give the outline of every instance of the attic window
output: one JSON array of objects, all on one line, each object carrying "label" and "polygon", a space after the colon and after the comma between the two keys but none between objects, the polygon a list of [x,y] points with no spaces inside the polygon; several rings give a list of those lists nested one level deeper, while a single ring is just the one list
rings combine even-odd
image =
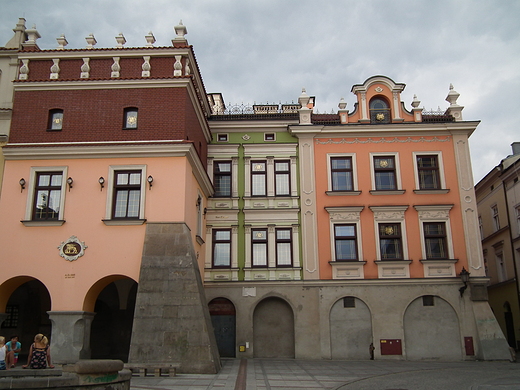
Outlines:
[{"label": "attic window", "polygon": [[344,308],[354,308],[356,307],[355,302],[355,297],[351,296],[349,296],[343,298],[343,304]]},{"label": "attic window", "polygon": [[63,120],[63,110],[61,109],[54,109],[49,111],[48,130],[57,131],[62,130]]},{"label": "attic window", "polygon": [[124,129],[137,129],[138,123],[138,109],[134,107],[129,107],[124,110]]},{"label": "attic window", "polygon": [[218,142],[227,142],[228,140],[228,134],[218,134],[217,137]]},{"label": "attic window", "polygon": [[370,119],[371,123],[376,124],[391,123],[391,115],[388,103],[384,100],[380,98],[375,98],[370,101]]},{"label": "attic window", "polygon": [[264,133],[264,141],[274,141],[276,140],[275,133]]}]

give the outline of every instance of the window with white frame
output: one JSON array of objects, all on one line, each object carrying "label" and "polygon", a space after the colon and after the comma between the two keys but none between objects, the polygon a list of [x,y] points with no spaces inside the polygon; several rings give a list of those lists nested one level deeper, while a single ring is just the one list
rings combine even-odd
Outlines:
[{"label": "window with white frame", "polygon": [[267,229],[251,229],[252,263],[252,267],[267,267],[268,263],[268,233]]},{"label": "window with white frame", "polygon": [[446,205],[418,205],[414,206],[418,213],[421,237],[422,258],[426,260],[446,260],[454,258],[449,214],[453,205],[448,204]]},{"label": "window with white frame", "polygon": [[377,244],[377,260],[387,261],[398,260],[404,260],[408,259],[408,253],[405,222],[404,214],[409,206],[371,206],[370,208],[374,214],[374,219]]},{"label": "window with white frame", "polygon": [[371,169],[372,189],[371,193],[379,195],[388,193],[395,194],[405,192],[401,188],[401,182],[398,153],[371,153],[371,161],[370,159]]},{"label": "window with white frame", "polygon": [[61,225],[64,221],[65,187],[66,187],[67,167],[32,167],[30,175],[27,203],[25,215],[24,224],[28,225],[41,223],[45,225],[51,224],[53,225],[57,224]]},{"label": "window with white frame", "polygon": [[213,248],[212,264],[213,268],[227,268],[231,267],[231,240],[232,234],[231,229],[213,229],[213,236],[212,240]]},{"label": "window with white frame", "polygon": [[334,228],[335,258],[336,261],[358,261],[358,245],[356,224],[334,224]]},{"label": "window with white frame", "polygon": [[326,211],[329,212],[331,244],[331,264],[337,262],[350,262],[362,260],[362,248],[359,244],[361,231],[360,220],[360,214],[364,207],[362,206],[344,206],[340,207],[326,207]]},{"label": "window with white frame", "polygon": [[276,250],[276,259],[277,267],[291,267],[293,263],[292,258],[292,228],[275,228]]},{"label": "window with white frame", "polygon": [[214,184],[215,190],[214,197],[231,197],[232,185],[232,161],[216,161],[213,163],[214,171]]},{"label": "window with white frame", "polygon": [[444,188],[444,177],[442,174],[442,162],[440,153],[429,153],[425,154],[414,152],[415,161],[416,163],[415,167],[416,175],[416,187],[420,190],[439,190]]},{"label": "window with white frame", "polygon": [[61,202],[63,178],[62,172],[38,172],[36,178],[34,204],[32,220],[58,220]]},{"label": "window with white frame", "polygon": [[449,255],[447,246],[446,233],[446,226],[445,222],[423,222],[424,239],[424,243],[426,252],[426,259],[448,259]]},{"label": "window with white frame", "polygon": [[497,205],[493,205],[492,207],[491,205],[491,211],[493,223],[494,231],[498,231],[500,228],[499,214],[498,207]]},{"label": "window with white frame", "polygon": [[290,165],[291,165],[289,160],[276,160],[274,163],[275,185],[275,196],[290,196],[291,193],[290,188]]},{"label": "window with white frame", "polygon": [[109,183],[107,193],[107,202],[105,218],[103,221],[107,224],[139,224],[144,223],[144,214],[146,174],[146,166],[142,165],[130,165],[126,166],[109,166]]},{"label": "window with white frame", "polygon": [[498,282],[503,282],[507,280],[507,275],[505,266],[504,261],[503,252],[499,252],[495,254],[497,273]]},{"label": "window with white frame", "polygon": [[345,156],[341,157],[330,157],[331,191],[353,191],[354,189],[353,164],[351,156]]},{"label": "window with white frame", "polygon": [[481,240],[483,240],[484,239],[483,224],[482,218],[479,214],[478,218],[479,230]]},{"label": "window with white frame", "polygon": [[251,196],[267,196],[267,176],[266,161],[251,161]]}]

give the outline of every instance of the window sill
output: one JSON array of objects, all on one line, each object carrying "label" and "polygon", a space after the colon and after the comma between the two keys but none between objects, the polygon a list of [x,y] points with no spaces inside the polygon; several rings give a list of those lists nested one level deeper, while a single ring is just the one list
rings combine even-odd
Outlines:
[{"label": "window sill", "polygon": [[405,190],[371,190],[369,191],[371,195],[400,195],[405,193]]},{"label": "window sill", "polygon": [[330,265],[337,264],[351,264],[353,263],[358,264],[363,264],[363,265],[367,263],[367,261],[357,260],[332,260],[328,262]]},{"label": "window sill", "polygon": [[26,220],[22,220],[21,223],[28,227],[34,227],[55,226],[62,226],[65,222],[65,220],[52,220],[46,221]]},{"label": "window sill", "polygon": [[136,128],[122,128],[122,130],[138,130],[137,126]]},{"label": "window sill", "polygon": [[331,196],[343,196],[350,195],[354,196],[362,194],[361,193],[361,191],[325,191],[326,195]]},{"label": "window sill", "polygon": [[396,259],[388,259],[386,260],[377,260],[373,261],[377,264],[380,263],[384,264],[395,263],[400,264],[404,263],[408,264],[412,263],[412,260]]},{"label": "window sill", "polygon": [[422,263],[429,263],[433,262],[440,263],[457,263],[458,261],[458,259],[420,259],[419,261]]},{"label": "window sill", "polygon": [[146,221],[146,219],[102,219],[103,223],[107,226],[122,226],[139,225],[143,225]]},{"label": "window sill", "polygon": [[57,132],[62,131],[62,129],[46,129],[47,132]]},{"label": "window sill", "polygon": [[427,194],[425,195],[434,194],[444,194],[449,193],[450,190],[448,189],[429,189],[427,190],[414,190],[412,191],[416,194]]}]

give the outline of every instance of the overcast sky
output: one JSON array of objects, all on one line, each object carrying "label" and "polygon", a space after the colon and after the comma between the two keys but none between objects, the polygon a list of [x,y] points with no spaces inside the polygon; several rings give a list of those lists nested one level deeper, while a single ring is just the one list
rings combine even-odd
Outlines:
[{"label": "overcast sky", "polygon": [[175,35],[173,28],[181,20],[188,30],[187,39],[194,48],[207,92],[222,92],[226,104],[296,102],[303,86],[309,95],[315,96],[318,112],[336,112],[339,100],[344,97],[348,104],[347,109],[353,110],[355,97],[350,91],[353,84],[360,84],[372,75],[386,75],[396,82],[407,84],[401,98],[409,110],[415,93],[426,110],[448,107],[446,99],[451,82],[460,96],[457,103],[464,106],[463,120],[482,120],[470,140],[474,177],[476,183],[511,152],[511,142],[520,141],[518,94],[520,90],[520,0],[486,0],[259,0],[91,0],[87,1],[23,0],[0,0],[0,46],[6,45],[19,18],[24,16],[28,28],[35,25],[42,37],[37,41],[41,49],[57,48],[56,38],[64,33],[69,43],[68,48],[86,47],[85,37],[92,32],[98,41],[97,47],[115,47],[115,36],[122,32],[127,40],[126,47],[145,46],[145,34],[152,31],[157,41],[155,46],[169,46]]}]

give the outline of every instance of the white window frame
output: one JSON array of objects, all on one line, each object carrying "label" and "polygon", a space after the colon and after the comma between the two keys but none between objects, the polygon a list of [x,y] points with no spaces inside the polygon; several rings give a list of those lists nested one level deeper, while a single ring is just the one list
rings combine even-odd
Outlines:
[{"label": "white window frame", "polygon": [[345,263],[349,262],[341,260],[339,262],[336,258],[335,237],[335,225],[352,224],[356,226],[356,235],[358,260],[352,262],[358,262],[363,260],[363,246],[361,242],[362,228],[361,230],[360,214],[364,207],[365,206],[353,206],[349,207],[326,207],[326,210],[329,214],[330,243],[331,257],[331,262]]},{"label": "white window frame", "polygon": [[[106,187],[107,191],[105,217],[102,221],[107,225],[139,225],[145,223],[145,204],[147,185],[147,165],[115,165],[113,166],[109,166],[108,183]],[[128,171],[130,170],[141,170],[141,183],[140,206],[138,219],[122,218],[113,219],[112,214],[114,203],[114,193],[115,171]]]},{"label": "white window frame", "polygon": [[379,230],[379,224],[384,224],[389,223],[396,224],[400,224],[401,228],[401,240],[403,248],[403,260],[394,260],[397,261],[405,261],[409,259],[405,218],[404,214],[408,208],[407,204],[406,206],[371,206],[370,208],[374,214],[374,224],[376,244],[376,257],[377,261],[395,261],[387,259],[383,260],[381,258],[381,252]]},{"label": "white window frame", "polygon": [[494,232],[500,230],[500,222],[498,206],[497,204],[490,205],[491,213],[492,220]]},{"label": "white window frame", "polygon": [[427,259],[425,238],[424,231],[424,223],[444,222],[445,224],[446,242],[448,254],[448,259],[454,259],[454,252],[452,234],[449,213],[453,206],[454,205],[415,205],[414,208],[418,211],[419,227],[421,239],[422,260],[432,261],[436,259]]},{"label": "white window frame", "polygon": [[[425,151],[417,152],[417,151],[412,153],[413,155],[413,161],[415,181],[415,192],[425,193],[429,192],[438,193],[439,191],[446,190],[446,185],[443,160],[442,151]],[[439,177],[440,183],[440,188],[436,189],[420,189],[419,170],[417,164],[417,157],[422,156],[430,156],[433,155],[437,155]]]},{"label": "white window frame", "polygon": [[[61,226],[64,222],[64,211],[66,192],[66,182],[68,175],[68,166],[42,166],[40,167],[31,167],[28,189],[28,193],[25,213],[25,217],[23,222],[25,226]],[[58,220],[32,220],[33,215],[32,215],[35,197],[36,179],[38,173],[45,173],[48,172],[62,172],[62,181],[61,188],[60,205],[58,215]]]},{"label": "white window frame", "polygon": [[[328,188],[327,195],[338,194],[342,194],[340,195],[351,194],[356,195],[360,193],[358,183],[356,153],[328,153],[327,156]],[[340,157],[351,158],[352,164],[352,177],[353,191],[333,191],[332,186],[332,173],[331,162],[332,158],[342,158]]]},{"label": "white window frame", "polygon": [[[403,193],[402,187],[401,174],[399,152],[378,152],[376,153],[370,153],[370,161],[371,183],[372,193],[388,194],[389,193]],[[376,189],[375,178],[375,173],[374,158],[379,157],[383,157],[388,156],[394,157],[395,164],[396,184],[397,188],[394,190],[380,190]]]}]

